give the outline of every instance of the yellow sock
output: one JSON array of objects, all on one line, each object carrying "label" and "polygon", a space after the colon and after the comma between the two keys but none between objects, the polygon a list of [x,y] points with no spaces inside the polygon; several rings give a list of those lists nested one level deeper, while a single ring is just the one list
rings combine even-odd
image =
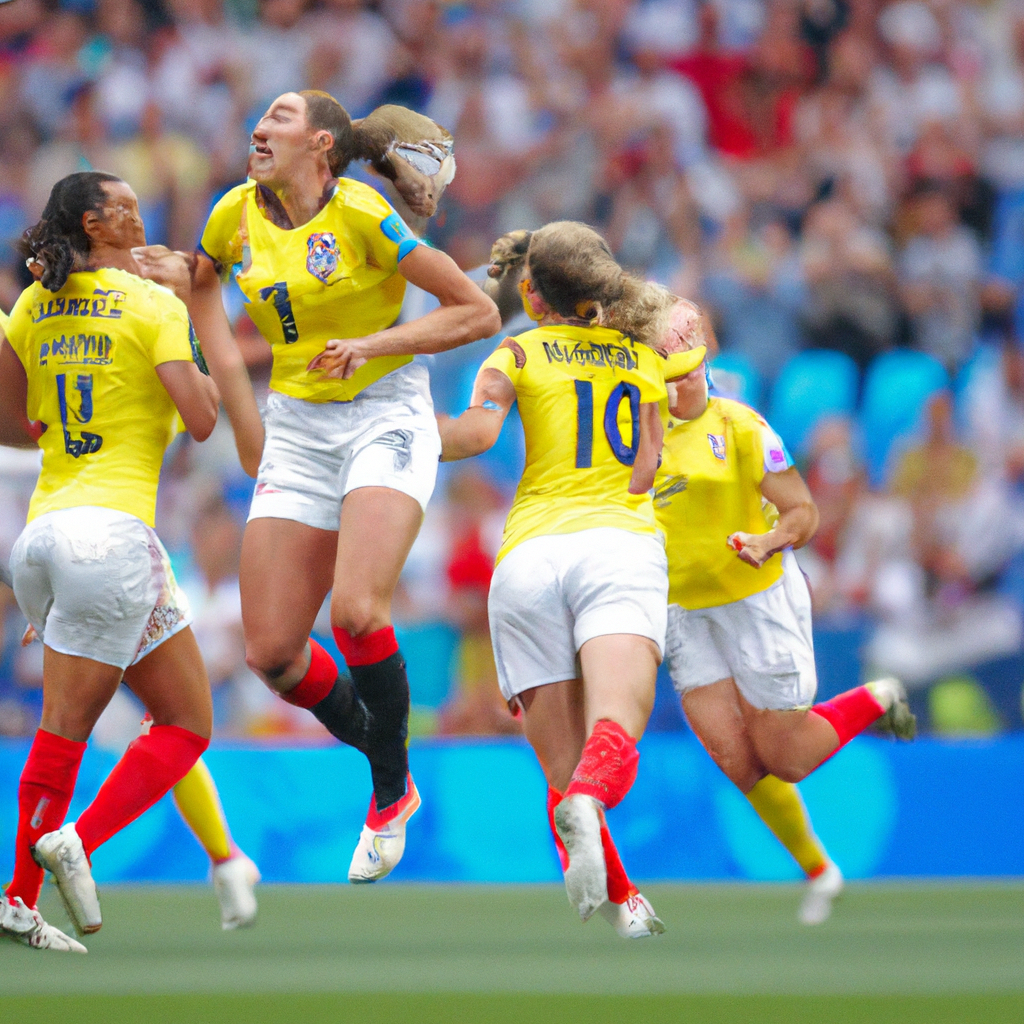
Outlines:
[{"label": "yellow sock", "polygon": [[188,773],[173,789],[174,800],[181,815],[211,859],[215,863],[229,859],[235,852],[228,827],[213,778],[203,760],[199,759]]},{"label": "yellow sock", "polygon": [[815,877],[824,869],[828,861],[827,853],[814,833],[805,807],[796,786],[782,781],[769,774],[757,783],[746,796],[760,817],[790,853],[808,877]]}]

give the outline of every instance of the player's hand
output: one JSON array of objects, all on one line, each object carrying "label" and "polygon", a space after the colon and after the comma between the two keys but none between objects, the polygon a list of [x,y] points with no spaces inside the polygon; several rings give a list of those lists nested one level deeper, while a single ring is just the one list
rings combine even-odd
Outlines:
[{"label": "player's hand", "polygon": [[367,338],[351,338],[347,339],[332,339],[327,342],[325,349],[306,366],[309,371],[320,370],[326,377],[338,379],[350,379],[359,368],[367,363],[374,354]]},{"label": "player's hand", "polygon": [[727,539],[727,544],[735,551],[740,559],[755,568],[760,568],[775,552],[773,541],[770,533],[762,534],[753,534],[741,532],[737,532],[730,535]]},{"label": "player's hand", "polygon": [[197,261],[195,254],[171,250],[165,246],[159,245],[132,248],[132,254],[139,268],[141,276],[172,290],[179,299],[186,302],[191,296],[192,281]]}]

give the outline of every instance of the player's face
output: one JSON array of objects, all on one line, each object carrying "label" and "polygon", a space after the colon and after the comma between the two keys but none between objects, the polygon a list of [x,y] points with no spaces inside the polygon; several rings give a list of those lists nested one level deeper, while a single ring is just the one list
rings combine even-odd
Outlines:
[{"label": "player's face", "polygon": [[118,249],[128,249],[146,245],[145,230],[135,193],[125,182],[103,182],[101,186],[106,197],[102,211],[87,213],[82,223],[92,242],[99,242]]},{"label": "player's face", "polygon": [[276,99],[258,123],[252,134],[252,146],[247,171],[251,178],[269,187],[281,186],[293,180],[299,167],[316,155],[311,143],[311,131],[307,123],[305,100],[296,93],[286,93]]},{"label": "player's face", "polygon": [[687,420],[697,419],[708,406],[708,388],[704,361],[698,367],[684,376],[668,382],[669,400],[669,411],[676,419]]}]

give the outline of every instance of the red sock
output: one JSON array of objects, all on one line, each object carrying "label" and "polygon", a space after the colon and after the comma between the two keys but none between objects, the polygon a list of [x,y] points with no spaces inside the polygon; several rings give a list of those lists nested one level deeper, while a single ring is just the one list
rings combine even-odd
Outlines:
[{"label": "red sock", "polygon": [[629,897],[638,894],[639,891],[628,878],[602,812],[601,819],[601,837],[607,874],[607,885],[608,897],[611,902],[618,904],[624,903]]},{"label": "red sock", "polygon": [[339,627],[332,627],[332,632],[347,665],[352,666],[370,665],[382,661],[398,651],[398,644],[392,626],[388,626],[374,632],[359,636],[354,636],[346,630]]},{"label": "red sock", "polygon": [[[621,903],[639,891],[629,880],[610,834],[607,824],[602,814],[601,835],[607,873],[609,899],[615,903]],[[561,793],[549,786],[547,793],[547,808],[549,825],[552,833],[563,872],[567,869],[569,862],[568,854],[563,843],[556,830],[554,818],[554,809],[563,798]]]},{"label": "red sock", "polygon": [[14,878],[6,890],[9,898],[21,897],[28,907],[35,908],[44,877],[43,869],[35,863],[29,849],[39,837],[62,826],[74,790],[80,765],[87,743],[72,741],[41,729],[36,734],[21,776],[19,788],[19,816],[16,843]]},{"label": "red sock", "polygon": [[549,826],[554,839],[558,856],[563,873],[567,870],[569,863],[568,854],[555,826],[554,813],[555,808],[564,796],[552,787],[548,785],[547,796],[547,810]]},{"label": "red sock", "polygon": [[595,798],[606,808],[611,808],[618,804],[630,789],[636,777],[639,757],[636,747],[636,742],[619,724],[607,719],[602,719],[597,722],[585,746],[581,757],[565,795],[584,794]]},{"label": "red sock", "polygon": [[310,638],[311,659],[309,667],[299,683],[291,690],[280,695],[286,702],[302,708],[308,709],[319,703],[329,694],[339,676],[338,668],[330,655],[315,639]]},{"label": "red sock", "polygon": [[101,787],[95,799],[78,818],[76,829],[87,855],[142,814],[185,776],[208,746],[209,740],[181,727],[154,725],[149,732],[133,741]]},{"label": "red sock", "polygon": [[832,725],[839,737],[839,749],[883,715],[886,710],[877,700],[866,686],[861,686],[840,694],[830,700],[813,706],[809,711],[822,717]]}]

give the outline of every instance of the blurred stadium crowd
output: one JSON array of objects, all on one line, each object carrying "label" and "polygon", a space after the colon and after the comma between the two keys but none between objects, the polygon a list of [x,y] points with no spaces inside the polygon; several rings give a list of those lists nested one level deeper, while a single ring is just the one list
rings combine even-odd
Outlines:
[{"label": "blurred stadium crowd", "polygon": [[[459,171],[429,229],[431,240],[477,274],[498,234],[560,218],[583,219],[603,229],[621,262],[704,304],[713,314],[720,350],[713,366],[717,388],[762,409],[791,447],[820,505],[822,528],[800,559],[814,586],[822,693],[839,692],[868,670],[896,673],[913,688],[924,718],[936,732],[981,734],[1020,727],[1024,661],[1024,236],[1024,3],[1019,0],[465,0],[18,0],[0,7],[0,306],[8,310],[27,279],[11,247],[62,175],[89,167],[117,172],[138,192],[151,241],[191,249],[212,201],[243,176],[249,130],[272,98],[288,89],[325,88],[358,117],[384,101],[420,108],[455,133]],[[486,734],[517,730],[498,697],[486,625],[486,591],[501,524],[521,463],[521,441],[512,421],[498,447],[478,464],[443,474],[407,571],[396,616],[410,668],[418,732]],[[170,450],[157,524],[197,613],[197,630],[217,691],[217,727],[223,736],[292,735],[309,724],[269,696],[244,666],[237,587],[238,550],[249,488],[222,429],[202,447],[181,438]],[[9,591],[0,674],[0,734],[29,734],[38,715],[39,645],[19,648],[20,627]],[[21,526],[37,463],[31,453],[0,452],[0,555],[6,556]],[[435,402],[441,412],[460,412],[490,341],[430,359]],[[230,289],[224,294],[254,377],[266,382],[270,353]],[[682,727],[671,697],[663,693],[654,726]],[[425,298],[410,289],[405,316],[419,315]]]}]

